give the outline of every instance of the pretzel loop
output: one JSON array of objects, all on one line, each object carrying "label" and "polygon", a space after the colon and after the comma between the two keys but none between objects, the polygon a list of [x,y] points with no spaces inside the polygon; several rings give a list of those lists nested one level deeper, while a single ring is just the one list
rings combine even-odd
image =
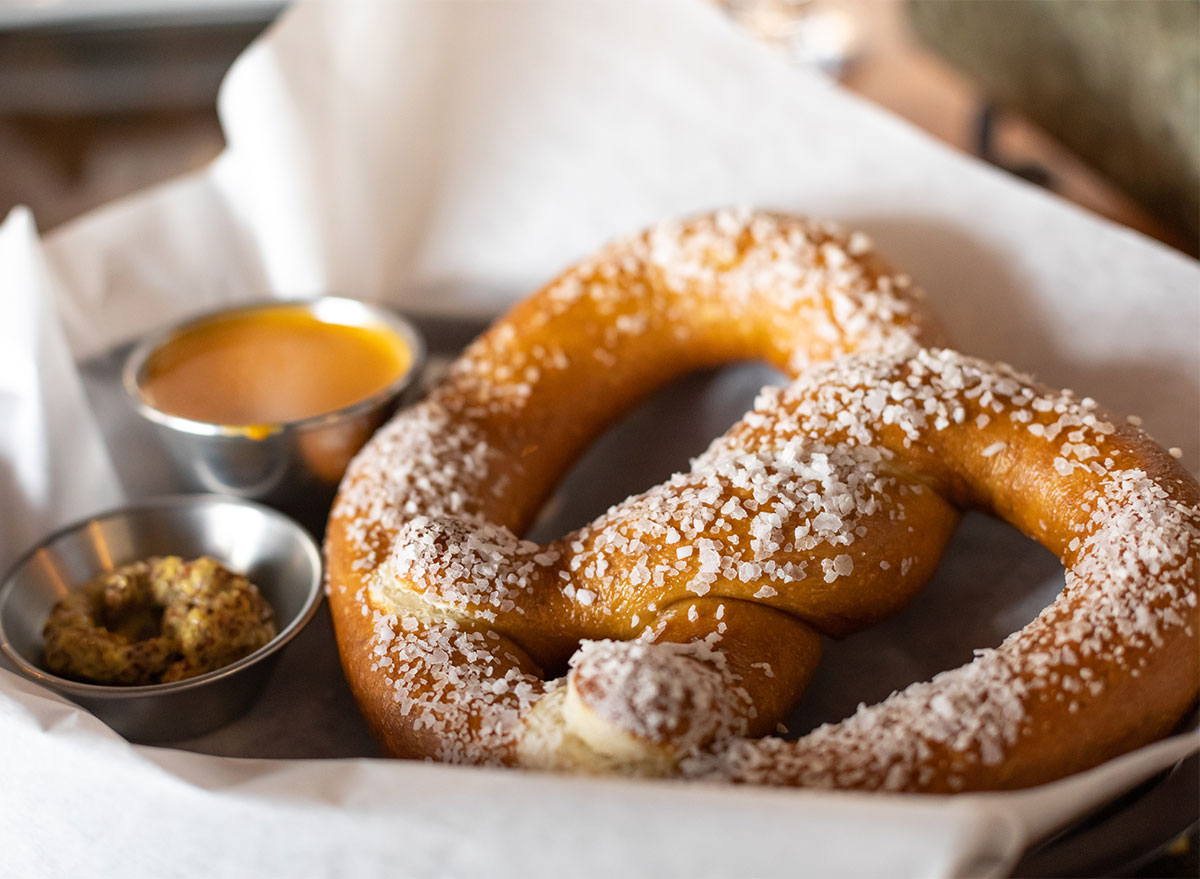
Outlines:
[{"label": "pretzel loop", "polygon": [[[346,673],[369,723],[391,753],[453,761],[712,777],[767,783],[944,791],[1032,784],[1083,768],[1164,733],[1187,708],[1197,691],[1196,608],[1200,492],[1194,479],[1138,430],[1114,424],[1093,402],[1043,388],[1015,372],[938,348],[918,291],[874,256],[864,238],[785,216],[719,214],[658,228],[604,249],[514,309],[468,349],[440,387],[381,431],[351,468],[330,521],[327,541],[333,614]],[[977,660],[792,743],[767,737],[805,688],[818,659],[820,635],[844,636],[903,607],[931,574],[964,506],[990,510],[1050,547],[1067,565],[1067,588],[1038,619]],[[800,377],[785,390],[765,390],[754,409],[680,475],[611,509],[597,521],[544,547],[518,538],[563,470],[603,426],[660,383],[697,367],[753,356]]]}]

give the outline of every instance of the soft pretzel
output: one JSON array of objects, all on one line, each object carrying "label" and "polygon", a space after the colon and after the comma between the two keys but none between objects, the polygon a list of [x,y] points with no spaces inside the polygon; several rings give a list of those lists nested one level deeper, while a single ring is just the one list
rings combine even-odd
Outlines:
[{"label": "soft pretzel", "polygon": [[[372,729],[392,754],[461,762],[695,776],[774,784],[947,791],[1033,785],[1085,768],[1166,733],[1186,711],[1200,687],[1196,631],[1200,488],[1175,460],[1130,424],[1117,425],[1090,400],[1043,388],[1011,370],[938,348],[918,290],[875,257],[866,238],[786,216],[724,213],[659,227],[606,248],[519,305],[469,348],[434,393],[387,425],[355,461],[345,479],[326,532],[331,604],[346,676]],[[792,742],[767,737],[802,692],[818,659],[821,635],[841,636],[902,608],[930,576],[964,506],[990,510],[1051,548],[1067,566],[1067,588],[1035,621],[974,661]],[[518,538],[565,467],[600,428],[653,387],[697,366],[752,356],[799,376],[786,390],[764,390],[753,411],[695,460],[690,471],[612,508],[597,521],[544,547]]]}]

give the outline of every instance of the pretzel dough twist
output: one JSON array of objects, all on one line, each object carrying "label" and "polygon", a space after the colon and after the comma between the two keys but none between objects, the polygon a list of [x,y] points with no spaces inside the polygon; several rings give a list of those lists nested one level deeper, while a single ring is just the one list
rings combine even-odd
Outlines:
[{"label": "pretzel dough twist", "polygon": [[[717,777],[749,782],[940,791],[1031,785],[1084,768],[1164,734],[1185,712],[1198,689],[1196,618],[1200,488],[1172,458],[1133,427],[1116,425],[1089,400],[1046,389],[1011,371],[937,348],[918,291],[874,256],[865,238],[785,216],[719,214],[659,227],[604,249],[517,307],[469,348],[440,387],[383,429],[352,465],[335,506],[327,536],[331,602],[345,673],[368,721],[390,753],[461,762]],[[900,609],[931,575],[963,506],[989,509],[1054,550],[1068,568],[1066,590],[1031,624],[973,662],[791,743],[767,737],[804,689],[819,655],[819,634],[843,635]],[[752,412],[694,461],[691,471],[613,507],[597,521],[545,547],[518,538],[561,473],[599,429],[652,388],[698,366],[752,356],[800,376],[787,390],[765,390]],[[566,668],[566,677],[546,680],[542,670]]]}]

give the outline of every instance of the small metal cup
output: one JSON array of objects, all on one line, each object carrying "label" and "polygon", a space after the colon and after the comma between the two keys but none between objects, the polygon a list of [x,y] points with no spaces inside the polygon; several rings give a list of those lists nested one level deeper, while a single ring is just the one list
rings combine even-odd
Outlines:
[{"label": "small metal cup", "polygon": [[[419,331],[408,321],[391,310],[352,299],[325,297],[303,301],[273,300],[210,313],[146,338],[132,349],[125,363],[121,381],[136,411],[153,425],[184,489],[233,495],[263,502],[294,515],[319,533],[338,484],[351,458],[414,388],[425,361],[425,345]],[[170,414],[149,405],[140,391],[149,357],[157,350],[186,331],[217,319],[281,307],[302,307],[319,320],[346,325],[384,328],[396,334],[412,350],[411,366],[383,390],[357,403],[323,414],[288,422],[252,426],[212,424]]]},{"label": "small metal cup", "polygon": [[[83,706],[128,739],[139,742],[160,742],[195,737],[225,724],[244,713],[257,698],[282,648],[313,618],[322,595],[322,564],[320,552],[311,535],[298,523],[279,512],[249,501],[205,495],[186,495],[150,500],[77,522],[50,535],[19,559],[0,585],[0,650],[19,672]],[[114,686],[83,683],[59,677],[43,668],[43,628],[53,606],[69,592],[99,575],[133,561],[155,556],[174,555],[191,558],[207,555],[250,578],[273,608],[279,634],[259,650],[221,669],[181,681],[143,686]]]}]

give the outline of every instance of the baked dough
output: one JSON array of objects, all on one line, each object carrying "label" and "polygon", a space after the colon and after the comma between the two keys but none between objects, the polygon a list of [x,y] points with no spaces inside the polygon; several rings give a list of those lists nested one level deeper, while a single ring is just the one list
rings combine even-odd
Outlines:
[{"label": "baked dough", "polygon": [[[331,605],[346,675],[370,726],[391,754],[458,762],[712,778],[771,784],[948,791],[1031,785],[1081,770],[1166,733],[1186,711],[1200,687],[1196,625],[1200,487],[1170,455],[1133,426],[1117,423],[1089,399],[1045,388],[1016,372],[943,349],[917,289],[875,256],[867,238],[789,216],[721,213],[668,224],[608,246],[520,304],[467,349],[440,386],[381,430],[350,467],[326,535]],[[1036,620],[972,662],[792,742],[767,737],[803,691],[819,657],[820,635],[843,636],[902,608],[932,573],[963,507],[987,509],[1049,546],[1067,566],[1067,588]],[[544,547],[518,538],[561,473],[604,426],[653,388],[696,367],[742,358],[765,359],[798,378],[787,389],[765,389],[753,411],[695,460],[690,471],[615,506],[595,522]]]}]

